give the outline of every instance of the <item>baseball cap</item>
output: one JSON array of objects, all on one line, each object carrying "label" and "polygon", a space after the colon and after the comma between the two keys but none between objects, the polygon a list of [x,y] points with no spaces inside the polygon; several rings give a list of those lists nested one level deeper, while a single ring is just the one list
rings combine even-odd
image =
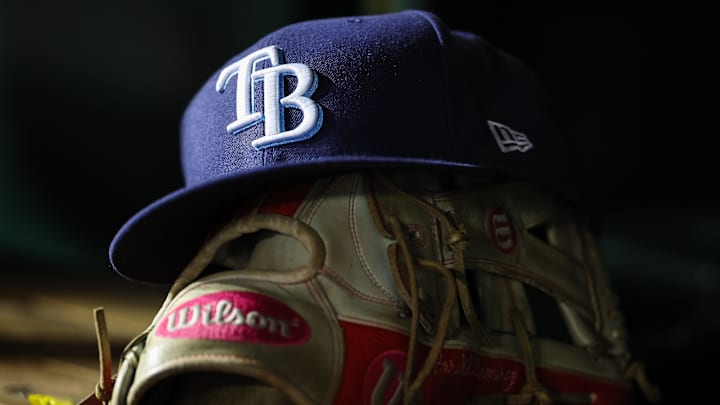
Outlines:
[{"label": "baseball cap", "polygon": [[406,10],[400,12],[319,19],[293,23],[268,34],[247,49],[233,57],[213,73],[188,104],[180,126],[180,153],[185,185],[144,208],[123,225],[110,244],[110,261],[116,272],[128,279],[150,283],[171,283],[202,245],[208,233],[246,198],[264,190],[310,178],[359,171],[442,171],[477,176],[499,175],[542,184],[573,200],[577,197],[568,144],[554,126],[537,78],[524,62],[496,48],[479,34],[451,29],[434,13],[420,10]]}]

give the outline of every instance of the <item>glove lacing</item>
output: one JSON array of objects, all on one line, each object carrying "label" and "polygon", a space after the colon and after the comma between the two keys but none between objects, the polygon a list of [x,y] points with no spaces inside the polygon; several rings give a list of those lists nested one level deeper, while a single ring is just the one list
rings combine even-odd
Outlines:
[{"label": "glove lacing", "polygon": [[[397,218],[391,215],[388,219],[392,234],[399,246],[406,264],[410,286],[410,302],[406,302],[412,313],[409,345],[405,372],[403,378],[403,405],[409,404],[428,378],[443,347],[449,326],[452,309],[459,297],[463,312],[472,332],[483,345],[489,345],[488,335],[480,324],[469,290],[464,258],[464,253],[469,243],[467,231],[463,224],[458,222],[452,212],[443,213],[435,207],[403,190],[377,173],[376,178],[386,187],[409,202],[422,208],[444,225],[444,229],[448,232],[447,243],[453,254],[453,272],[437,261],[419,258],[415,261],[410,252],[402,226]],[[420,315],[418,298],[420,289],[417,285],[415,262],[421,267],[428,268],[438,272],[445,277],[447,284],[445,299],[429,354],[414,379],[411,381]],[[517,310],[512,310],[511,317],[520,345],[526,377],[526,383],[519,394],[508,394],[505,401],[509,405],[526,405],[531,404],[552,405],[553,401],[547,388],[537,380],[530,341],[521,313]],[[589,395],[581,395],[581,399],[572,394],[569,402],[574,403],[578,398],[583,404]],[[401,277],[393,272],[396,283],[402,283]]]},{"label": "glove lacing", "polygon": [[[463,225],[458,223],[450,213],[444,214],[430,204],[416,198],[393,184],[382,176],[376,175],[383,185],[413,204],[420,206],[443,224],[448,233],[447,243],[453,253],[454,267],[453,272],[438,261],[420,258],[414,259],[411,253],[400,221],[393,215],[388,217],[391,232],[399,247],[408,273],[410,297],[404,297],[411,312],[410,334],[406,364],[406,371],[403,376],[403,405],[410,404],[429,376],[442,350],[449,327],[452,310],[459,297],[465,317],[473,333],[482,344],[489,344],[488,336],[481,326],[470,295],[464,263],[464,252],[468,245],[467,231]],[[420,319],[419,295],[421,290],[417,284],[416,264],[422,268],[428,268],[441,274],[446,281],[445,299],[435,328],[433,341],[428,355],[414,378],[412,376]],[[396,283],[402,283],[400,275],[393,272]]]},{"label": "glove lacing", "polygon": [[109,335],[104,311],[104,307],[98,307],[93,310],[95,328],[98,346],[99,372],[100,376],[94,392],[95,398],[102,404],[106,404],[111,400],[114,381],[112,377],[112,360]]},{"label": "glove lacing", "polygon": [[420,314],[419,305],[419,289],[417,285],[416,270],[399,221],[394,217],[389,217],[390,224],[407,265],[411,293],[409,305],[411,312],[411,324],[405,371],[403,378],[403,405],[409,404],[420,389],[431,372],[442,349],[449,325],[451,312],[456,302],[456,286],[453,276],[447,268],[432,260],[418,259],[418,265],[438,272],[447,280],[446,296],[443,305],[430,352],[414,379],[411,379],[414,362],[414,356],[417,340]]}]

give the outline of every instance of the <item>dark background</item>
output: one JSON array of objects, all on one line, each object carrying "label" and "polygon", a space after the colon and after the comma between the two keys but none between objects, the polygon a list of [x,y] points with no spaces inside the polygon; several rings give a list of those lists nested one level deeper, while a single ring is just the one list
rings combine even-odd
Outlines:
[{"label": "dark background", "polygon": [[716,156],[718,73],[718,22],[708,3],[669,1],[540,5],[529,1],[475,1],[472,9],[446,1],[228,1],[102,1],[0,0],[0,267],[3,279],[29,277],[51,283],[54,278],[114,277],[106,255],[108,243],[124,221],[147,204],[182,185],[176,132],[183,109],[196,90],[224,61],[275,28],[304,19],[420,8],[437,12],[451,27],[477,32],[532,66],[546,89],[559,128],[573,140],[581,166],[583,200],[598,225],[600,243],[627,319],[632,352],[647,363],[650,377],[663,388],[667,403],[693,403],[709,396],[714,387],[720,330],[720,211],[715,191],[720,175]]}]

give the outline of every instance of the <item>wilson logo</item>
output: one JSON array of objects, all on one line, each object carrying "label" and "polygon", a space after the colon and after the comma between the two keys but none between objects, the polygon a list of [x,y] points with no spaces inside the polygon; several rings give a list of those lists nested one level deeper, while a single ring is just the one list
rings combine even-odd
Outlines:
[{"label": "wilson logo", "polygon": [[239,291],[223,291],[197,297],[173,309],[164,316],[157,329],[157,335],[170,338],[182,338],[220,340],[282,345],[302,344],[310,338],[310,328],[307,322],[295,311],[281,302],[262,294]]}]

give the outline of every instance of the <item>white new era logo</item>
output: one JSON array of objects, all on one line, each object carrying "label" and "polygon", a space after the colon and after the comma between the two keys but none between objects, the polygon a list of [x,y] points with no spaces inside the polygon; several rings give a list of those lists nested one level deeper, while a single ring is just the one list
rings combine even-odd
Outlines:
[{"label": "white new era logo", "polygon": [[502,152],[508,152],[515,151],[524,152],[532,148],[532,144],[525,134],[514,130],[507,126],[493,121],[487,120],[489,127],[494,137]]}]

